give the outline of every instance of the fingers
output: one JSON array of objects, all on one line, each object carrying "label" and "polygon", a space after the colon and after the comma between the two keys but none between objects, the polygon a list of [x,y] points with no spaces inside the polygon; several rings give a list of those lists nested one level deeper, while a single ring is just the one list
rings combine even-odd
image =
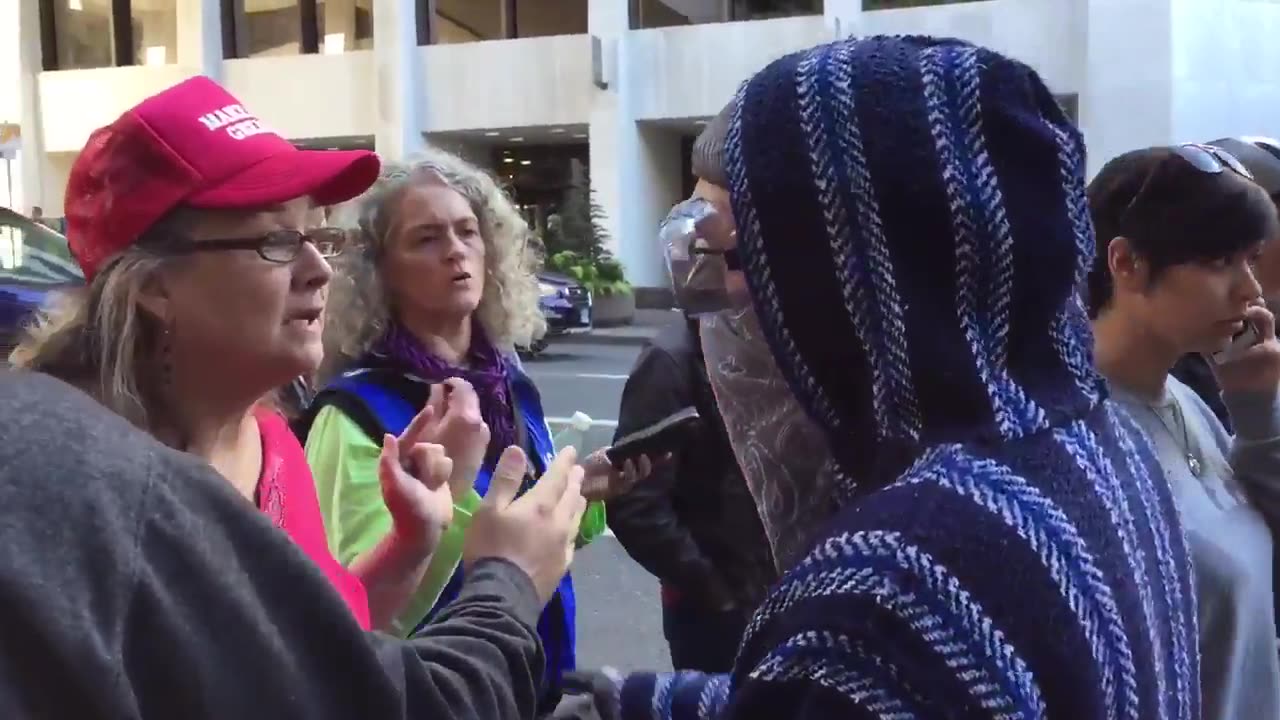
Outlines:
[{"label": "fingers", "polygon": [[588,455],[579,463],[584,467],[589,475],[596,475],[602,473],[610,473],[615,472],[619,469],[608,456],[608,450],[612,448],[599,448]]},{"label": "fingers", "polygon": [[489,444],[490,430],[482,415],[478,396],[471,384],[464,379],[454,377],[444,381],[446,401],[445,411],[447,415],[443,421],[443,425],[449,426],[448,434],[456,443],[464,438],[468,441],[476,443],[481,450]]},{"label": "fingers", "polygon": [[519,492],[524,476],[527,465],[527,459],[523,451],[518,446],[509,446],[502,454],[493,472],[488,489],[484,498],[484,503],[500,508],[504,508],[512,502]]},{"label": "fingers", "polygon": [[614,478],[610,491],[610,495],[617,495],[630,491],[647,473],[648,461],[646,456],[642,456],[634,460],[630,459],[626,461],[618,476]]},{"label": "fingers", "polygon": [[395,436],[388,433],[384,435],[382,447],[379,459],[379,474],[384,486],[390,481],[394,481],[396,471],[402,467],[402,462],[399,449],[399,441]]},{"label": "fingers", "polygon": [[452,462],[443,446],[429,443],[419,443],[409,446],[392,434],[385,434],[379,461],[381,475],[384,483],[398,481],[400,473],[410,474],[429,489],[436,489],[448,480],[452,471]]},{"label": "fingers", "polygon": [[412,420],[398,438],[399,443],[411,448],[424,441],[429,432],[433,428],[435,418],[438,417],[436,408],[429,402]]},{"label": "fingers", "polygon": [[644,455],[639,459],[637,479],[641,479],[650,475],[652,471],[653,463],[648,455]]},{"label": "fingers", "polygon": [[447,483],[451,475],[453,467],[453,461],[448,456],[443,446],[435,444],[422,443],[408,449],[408,458],[410,466],[419,482],[429,489],[434,490],[439,488]]},{"label": "fingers", "polygon": [[480,417],[480,406],[478,396],[471,384],[463,378],[452,377],[443,381],[446,408],[449,413],[457,411],[465,417]]},{"label": "fingers", "polygon": [[1276,334],[1275,317],[1264,305],[1251,305],[1246,311],[1246,317],[1257,332],[1259,337],[1259,342],[1265,342],[1275,338]]},{"label": "fingers", "polygon": [[559,452],[541,477],[528,494],[540,498],[544,498],[552,505],[557,504],[564,493],[572,470],[582,470],[577,465],[577,450],[571,446],[563,449]]},{"label": "fingers", "polygon": [[[582,486],[585,474],[581,466],[573,465],[565,474],[565,484],[561,495],[555,507],[555,514],[558,520],[565,523],[572,528],[577,528],[580,524],[588,503],[582,492]],[[578,533],[573,533],[574,539]]]}]

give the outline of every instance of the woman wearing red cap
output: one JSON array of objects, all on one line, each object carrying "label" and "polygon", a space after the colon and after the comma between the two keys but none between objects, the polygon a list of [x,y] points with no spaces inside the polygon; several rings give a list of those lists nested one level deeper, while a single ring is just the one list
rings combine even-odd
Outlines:
[{"label": "woman wearing red cap", "polygon": [[146,100],[91,136],[72,169],[65,199],[69,244],[89,284],[47,310],[12,356],[15,365],[56,375],[81,387],[101,403],[172,446],[203,457],[298,544],[326,574],[365,628],[386,626],[418,584],[453,510],[448,487],[452,455],[465,456],[471,446],[485,447],[489,433],[460,382],[448,414],[424,412],[398,437],[384,443],[378,473],[392,527],[377,544],[345,569],[329,553],[312,478],[299,443],[266,397],[295,377],[316,371],[322,357],[322,315],[332,270],[326,260],[342,250],[347,234],[322,226],[322,207],[354,198],[375,182],[380,164],[373,152],[303,152],[265,126],[221,87],[197,76]]}]

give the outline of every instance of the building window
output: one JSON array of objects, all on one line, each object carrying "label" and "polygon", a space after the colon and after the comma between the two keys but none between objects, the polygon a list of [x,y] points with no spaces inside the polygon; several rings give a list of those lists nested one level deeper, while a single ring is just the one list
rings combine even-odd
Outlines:
[{"label": "building window", "polygon": [[258,57],[315,53],[319,51],[320,26],[318,0],[221,0],[224,4],[224,21],[229,14],[234,29],[229,48],[223,47],[228,57]]},{"label": "building window", "polygon": [[863,10],[868,11],[909,8],[953,4],[957,4],[978,1],[976,0],[863,0]]},{"label": "building window", "polygon": [[300,7],[296,0],[275,1],[271,0],[243,0],[242,17],[237,17],[236,30],[238,56],[250,57],[299,54],[301,50],[301,20]]},{"label": "building window", "polygon": [[43,58],[42,65],[45,70],[80,69],[141,64],[160,65],[176,63],[177,13],[175,0],[38,0]]},{"label": "building window", "polygon": [[133,64],[144,65],[156,65],[175,64],[177,60],[177,15],[176,0],[131,0],[130,7],[133,47]]},{"label": "building window", "polygon": [[783,17],[820,15],[824,12],[823,0],[631,0],[631,26],[637,29],[738,21],[762,20]]},{"label": "building window", "polygon": [[111,0],[41,0],[42,39],[44,44],[44,70],[108,67],[116,65],[115,56],[113,9]]},{"label": "building window", "polygon": [[769,19],[781,17],[816,15],[822,15],[824,11],[823,0],[734,0],[731,6],[732,15],[731,20],[736,21]]},{"label": "building window", "polygon": [[512,37],[522,38],[586,34],[588,30],[588,0],[514,0],[515,11],[512,26]]},{"label": "building window", "polygon": [[588,32],[587,12],[588,0],[420,0],[419,11],[431,17],[430,41],[439,44],[465,43],[489,40],[583,34]]},{"label": "building window", "polygon": [[326,54],[334,54],[354,50],[367,50],[373,48],[373,0],[317,0],[317,16],[320,51]]},{"label": "building window", "polygon": [[433,27],[434,42],[438,44],[449,44],[501,39],[506,37],[505,27],[508,4],[505,0],[435,0],[435,12]]}]

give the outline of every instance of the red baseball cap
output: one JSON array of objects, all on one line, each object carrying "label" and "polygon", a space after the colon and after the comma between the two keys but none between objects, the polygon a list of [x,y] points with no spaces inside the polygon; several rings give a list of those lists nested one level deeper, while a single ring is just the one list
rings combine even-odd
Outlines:
[{"label": "red baseball cap", "polygon": [[134,243],[149,228],[179,205],[216,209],[245,209],[269,206],[307,195],[323,206],[351,200],[373,185],[381,166],[376,154],[369,151],[302,151],[268,127],[223,88],[205,76],[195,76],[143,101],[111,124],[94,132],[71,168],[64,204],[69,248],[87,277],[92,278],[105,262]]}]

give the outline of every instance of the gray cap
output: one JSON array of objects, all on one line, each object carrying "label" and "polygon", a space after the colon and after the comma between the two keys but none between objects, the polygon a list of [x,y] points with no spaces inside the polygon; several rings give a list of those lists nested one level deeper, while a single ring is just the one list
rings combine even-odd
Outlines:
[{"label": "gray cap", "polygon": [[731,100],[714,119],[710,121],[698,137],[693,145],[691,162],[693,174],[698,178],[727,189],[729,185],[725,164],[724,154],[727,136],[735,102]]}]

